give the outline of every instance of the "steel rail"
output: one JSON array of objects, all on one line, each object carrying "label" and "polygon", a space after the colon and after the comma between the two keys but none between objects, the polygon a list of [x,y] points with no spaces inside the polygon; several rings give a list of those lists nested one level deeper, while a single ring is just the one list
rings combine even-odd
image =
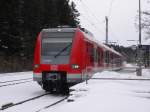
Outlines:
[{"label": "steel rail", "polygon": [[40,109],[34,112],[40,112],[41,111],[49,108],[60,103],[68,98],[70,96],[67,96],[63,98],[62,99],[55,102]]},{"label": "steel rail", "polygon": [[32,82],[34,80],[30,80],[28,81],[24,81],[13,83],[6,84],[4,85],[0,85],[0,87],[13,86],[13,85],[22,84],[23,83]]},{"label": "steel rail", "polygon": [[9,108],[12,107],[23,104],[24,103],[34,100],[40,98],[49,94],[50,93],[47,93],[34,97],[21,101],[16,103],[12,103],[1,106],[0,110],[4,110]]},{"label": "steel rail", "polygon": [[0,83],[4,83],[13,82],[19,81],[33,79],[31,78],[28,78],[24,79],[12,80],[0,82]]}]

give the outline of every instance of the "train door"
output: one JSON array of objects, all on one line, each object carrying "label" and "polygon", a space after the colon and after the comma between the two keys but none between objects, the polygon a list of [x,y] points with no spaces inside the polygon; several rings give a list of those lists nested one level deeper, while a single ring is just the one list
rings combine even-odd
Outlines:
[{"label": "train door", "polygon": [[[83,49],[83,59],[82,57],[83,65],[83,75],[88,74],[86,73],[89,71],[90,65],[90,60],[91,62],[90,57],[90,43],[87,41],[85,41]],[[83,77],[84,77],[85,76],[83,76]]]},{"label": "train door", "polygon": [[111,59],[111,66],[114,67],[114,55],[111,51],[111,57],[110,55]]},{"label": "train door", "polygon": [[84,62],[84,70],[81,72],[83,72],[82,75],[83,75],[82,78],[83,80],[88,78],[89,76],[90,71],[91,73],[91,63],[93,59],[92,58],[91,51],[92,53],[91,47],[91,43],[90,43],[87,41],[86,40],[84,47],[85,45],[84,50],[83,54],[84,52],[83,56],[83,58],[82,62],[84,60],[83,64]]},{"label": "train door", "polygon": [[81,58],[82,62],[81,60],[82,67],[82,71],[81,78],[83,81],[85,78],[86,73],[87,61],[87,46],[88,48],[87,43],[88,42],[84,41],[83,42],[82,46],[83,44],[82,49],[81,55],[82,53],[82,60]]},{"label": "train door", "polygon": [[97,52],[98,58],[97,56],[98,60],[98,65],[99,67],[103,66],[103,50],[101,48],[97,48]]},{"label": "train door", "polygon": [[101,49],[97,48],[97,56],[98,60],[97,58],[98,63],[98,67],[100,67],[101,62],[100,64],[101,57],[100,54],[101,56],[100,50]]},{"label": "train door", "polygon": [[102,48],[101,50],[101,66],[105,65],[104,64],[104,52]]},{"label": "train door", "polygon": [[110,60],[109,51],[106,50],[104,53],[105,63],[105,67],[108,67],[109,65]]},{"label": "train door", "polygon": [[86,68],[90,66],[90,43],[88,42],[86,42],[86,50],[85,48],[86,53],[84,54],[86,54],[85,59],[86,57],[85,62],[86,66],[85,64]]},{"label": "train door", "polygon": [[96,45],[94,45],[94,67],[96,67],[97,69],[98,65],[98,49]]},{"label": "train door", "polygon": [[94,45],[90,43],[89,45],[90,49],[89,47],[90,51],[90,66],[93,67],[94,67]]}]

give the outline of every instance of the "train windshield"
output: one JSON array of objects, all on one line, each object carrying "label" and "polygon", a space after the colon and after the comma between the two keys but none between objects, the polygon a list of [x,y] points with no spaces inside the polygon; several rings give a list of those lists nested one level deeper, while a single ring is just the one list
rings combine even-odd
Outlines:
[{"label": "train windshield", "polygon": [[72,32],[44,32],[41,37],[41,63],[43,63],[48,64],[46,63],[53,64],[65,64],[69,62],[69,57],[71,49],[72,41],[72,40],[74,33]]}]

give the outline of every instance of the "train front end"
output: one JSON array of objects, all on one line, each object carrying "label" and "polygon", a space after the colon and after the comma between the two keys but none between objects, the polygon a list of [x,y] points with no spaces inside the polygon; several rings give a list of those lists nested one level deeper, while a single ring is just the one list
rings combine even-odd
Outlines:
[{"label": "train front end", "polygon": [[[41,85],[43,89],[47,91],[53,92],[55,91],[60,93],[64,92],[68,92],[68,81],[69,83],[68,74],[70,74],[72,71],[72,67],[78,67],[78,65],[72,65],[71,62],[72,61],[71,56],[73,40],[75,36],[76,29],[74,28],[54,28],[52,29],[43,29],[39,35],[37,39],[34,56],[34,60],[33,77],[34,81],[36,81]],[[79,70],[74,71],[78,73],[81,71]]]}]

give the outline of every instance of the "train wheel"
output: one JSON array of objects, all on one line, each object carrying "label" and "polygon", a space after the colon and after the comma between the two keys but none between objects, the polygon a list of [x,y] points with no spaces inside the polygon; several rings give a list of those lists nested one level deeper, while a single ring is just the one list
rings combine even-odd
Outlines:
[{"label": "train wheel", "polygon": [[53,86],[52,82],[43,82],[42,88],[47,92],[53,93]]},{"label": "train wheel", "polygon": [[69,94],[69,88],[67,84],[63,82],[59,81],[57,81],[56,86],[55,90],[56,89],[55,93],[56,91],[56,94],[60,94],[67,95]]},{"label": "train wheel", "polygon": [[69,88],[67,84],[68,83],[64,83],[62,87],[61,93],[64,95],[68,95],[69,93]]},{"label": "train wheel", "polygon": [[46,82],[43,82],[41,86],[45,91],[48,91],[48,87]]},{"label": "train wheel", "polygon": [[58,93],[59,95],[60,91],[61,86],[60,81],[56,81],[55,84],[55,91],[57,95]]}]

